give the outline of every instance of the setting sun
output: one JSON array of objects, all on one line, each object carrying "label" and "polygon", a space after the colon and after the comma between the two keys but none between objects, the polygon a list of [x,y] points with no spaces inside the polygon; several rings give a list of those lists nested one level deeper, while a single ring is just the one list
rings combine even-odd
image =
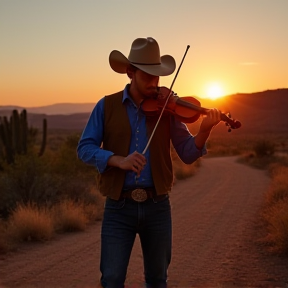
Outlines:
[{"label": "setting sun", "polygon": [[206,97],[211,99],[214,100],[223,96],[224,96],[224,92],[223,89],[220,84],[216,83],[212,83],[208,85],[207,86],[206,93]]}]

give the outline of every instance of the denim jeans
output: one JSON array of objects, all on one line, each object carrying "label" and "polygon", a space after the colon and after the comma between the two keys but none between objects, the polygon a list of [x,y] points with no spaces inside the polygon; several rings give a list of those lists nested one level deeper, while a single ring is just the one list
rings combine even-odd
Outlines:
[{"label": "denim jeans", "polygon": [[100,269],[102,274],[101,279],[102,286],[106,288],[123,288],[126,276],[128,264],[136,235],[138,232],[140,240],[143,254],[145,283],[147,288],[163,288],[167,287],[167,271],[171,258],[171,241],[172,235],[171,210],[169,196],[156,203],[152,198],[141,203],[128,199],[123,199],[118,201],[107,198],[106,200],[101,235],[101,258]]}]

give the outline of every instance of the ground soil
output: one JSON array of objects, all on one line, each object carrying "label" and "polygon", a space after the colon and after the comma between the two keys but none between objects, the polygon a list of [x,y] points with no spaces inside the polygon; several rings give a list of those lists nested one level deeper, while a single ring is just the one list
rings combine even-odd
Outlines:
[{"label": "ground soil", "polygon": [[[173,256],[169,271],[169,288],[179,287],[183,288],[200,287],[288,287],[288,259],[282,256],[272,254],[264,244],[260,241],[264,234],[258,218],[258,212],[263,200],[263,196],[269,185],[269,179],[265,171],[254,169],[237,162],[235,157],[207,158],[202,161],[202,166],[194,177],[176,182],[170,196],[173,216]],[[30,288],[74,288],[85,288],[96,287],[100,276],[99,269],[100,233],[101,221],[84,232],[60,235],[51,241],[44,243],[29,243],[21,246],[17,251],[1,256],[0,263],[0,287],[11,288],[21,287]],[[143,266],[139,239],[137,239],[132,254],[127,276],[126,287],[131,288],[143,287]]]}]

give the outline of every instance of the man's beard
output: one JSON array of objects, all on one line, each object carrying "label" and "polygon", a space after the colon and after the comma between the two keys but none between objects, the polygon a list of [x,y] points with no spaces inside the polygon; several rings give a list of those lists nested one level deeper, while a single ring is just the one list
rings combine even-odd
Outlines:
[{"label": "man's beard", "polygon": [[151,86],[149,87],[148,87],[146,91],[147,91],[145,96],[149,98],[157,98],[158,92],[158,86]]}]

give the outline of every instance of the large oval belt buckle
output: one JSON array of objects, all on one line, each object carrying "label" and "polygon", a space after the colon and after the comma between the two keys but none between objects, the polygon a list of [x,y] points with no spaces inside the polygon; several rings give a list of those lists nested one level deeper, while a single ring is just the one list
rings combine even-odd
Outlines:
[{"label": "large oval belt buckle", "polygon": [[143,189],[138,189],[140,188],[136,189],[131,192],[131,196],[134,201],[139,202],[145,202],[143,201],[147,200],[147,194],[145,190]]}]

